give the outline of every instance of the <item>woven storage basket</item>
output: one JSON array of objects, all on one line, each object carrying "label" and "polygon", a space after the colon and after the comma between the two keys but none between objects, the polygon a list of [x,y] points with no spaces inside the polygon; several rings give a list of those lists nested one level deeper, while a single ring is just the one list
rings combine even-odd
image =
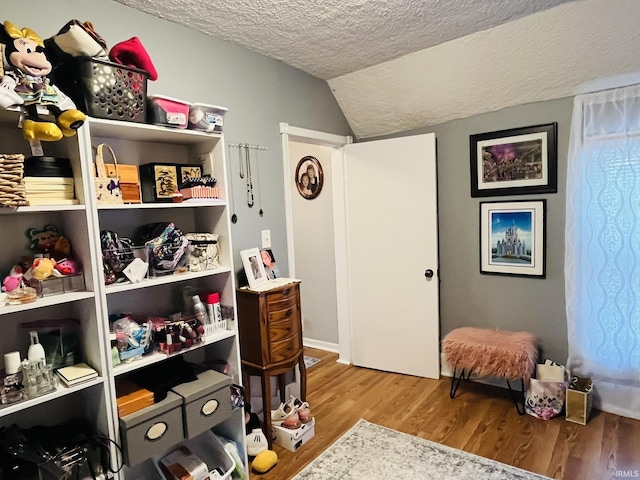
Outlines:
[{"label": "woven storage basket", "polygon": [[0,205],[6,207],[15,207],[29,205],[26,199],[25,188],[23,179],[24,163],[24,155],[20,154],[0,154]]}]

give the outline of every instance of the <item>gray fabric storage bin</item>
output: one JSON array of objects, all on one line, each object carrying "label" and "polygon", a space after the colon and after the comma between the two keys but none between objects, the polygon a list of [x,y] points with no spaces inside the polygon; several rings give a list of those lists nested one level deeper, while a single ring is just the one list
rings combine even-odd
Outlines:
[{"label": "gray fabric storage bin", "polygon": [[135,465],[169,448],[184,439],[181,406],[183,402],[181,396],[169,391],[166,399],[153,405],[120,418],[119,420],[121,431],[122,445],[125,461],[129,465]]},{"label": "gray fabric storage bin", "polygon": [[185,438],[190,439],[211,428],[230,417],[232,412],[231,407],[231,400],[229,387],[231,383],[231,378],[214,370],[207,370],[197,374],[198,380],[178,385],[171,389],[183,399],[183,421]]}]

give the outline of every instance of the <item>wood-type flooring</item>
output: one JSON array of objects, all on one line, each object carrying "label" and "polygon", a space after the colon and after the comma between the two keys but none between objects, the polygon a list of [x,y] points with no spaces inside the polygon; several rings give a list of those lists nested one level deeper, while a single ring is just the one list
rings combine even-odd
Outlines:
[{"label": "wood-type flooring", "polygon": [[556,479],[577,480],[594,480],[640,478],[640,421],[594,410],[586,426],[565,421],[564,416],[545,421],[528,415],[518,416],[507,389],[471,382],[462,383],[454,399],[449,398],[450,378],[435,380],[395,374],[337,363],[338,354],[305,347],[305,354],[322,359],[319,363],[307,370],[308,398],[316,423],[314,437],[294,453],[274,445],[279,458],[278,464],[266,474],[251,473],[250,480],[288,480],[343,434],[360,418],[384,426]]}]

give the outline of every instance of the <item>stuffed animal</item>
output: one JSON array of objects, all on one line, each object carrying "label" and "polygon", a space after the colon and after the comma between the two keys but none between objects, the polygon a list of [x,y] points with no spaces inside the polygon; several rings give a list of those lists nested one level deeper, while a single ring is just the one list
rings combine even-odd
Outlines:
[{"label": "stuffed animal", "polygon": [[[21,105],[26,115],[22,128],[25,140],[58,141],[64,136],[73,136],[86,119],[85,114],[75,109],[74,103],[56,87],[50,83],[48,76],[53,68],[45,53],[43,41],[38,34],[27,28],[20,28],[6,20],[0,31],[0,41],[3,45],[4,54],[2,59],[5,70],[0,85],[0,106],[4,108]],[[55,118],[55,122],[44,120],[38,116],[38,106],[46,107]]]},{"label": "stuffed animal", "polygon": [[48,256],[57,260],[61,260],[69,257],[71,250],[71,246],[67,237],[60,235],[55,225],[49,224],[42,229],[34,228],[29,229],[24,233],[30,241],[30,247],[35,254],[41,254],[44,256]]},{"label": "stuffed animal", "polygon": [[18,265],[12,266],[12,268],[8,276],[3,279],[2,286],[2,292],[11,292],[19,287],[23,279],[23,269]]},{"label": "stuffed animal", "polygon": [[54,259],[43,257],[39,257],[34,259],[31,269],[27,272],[26,276],[29,278],[33,278],[37,280],[44,280],[52,275],[53,275],[56,263]]}]

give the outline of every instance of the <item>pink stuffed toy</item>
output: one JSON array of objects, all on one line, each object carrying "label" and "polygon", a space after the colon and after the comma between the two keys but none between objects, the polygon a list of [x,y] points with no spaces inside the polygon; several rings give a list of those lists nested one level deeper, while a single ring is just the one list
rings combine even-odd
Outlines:
[{"label": "pink stuffed toy", "polygon": [[11,270],[8,276],[3,279],[2,286],[2,291],[7,293],[17,289],[20,285],[23,279],[23,272],[22,267],[15,265]]}]

